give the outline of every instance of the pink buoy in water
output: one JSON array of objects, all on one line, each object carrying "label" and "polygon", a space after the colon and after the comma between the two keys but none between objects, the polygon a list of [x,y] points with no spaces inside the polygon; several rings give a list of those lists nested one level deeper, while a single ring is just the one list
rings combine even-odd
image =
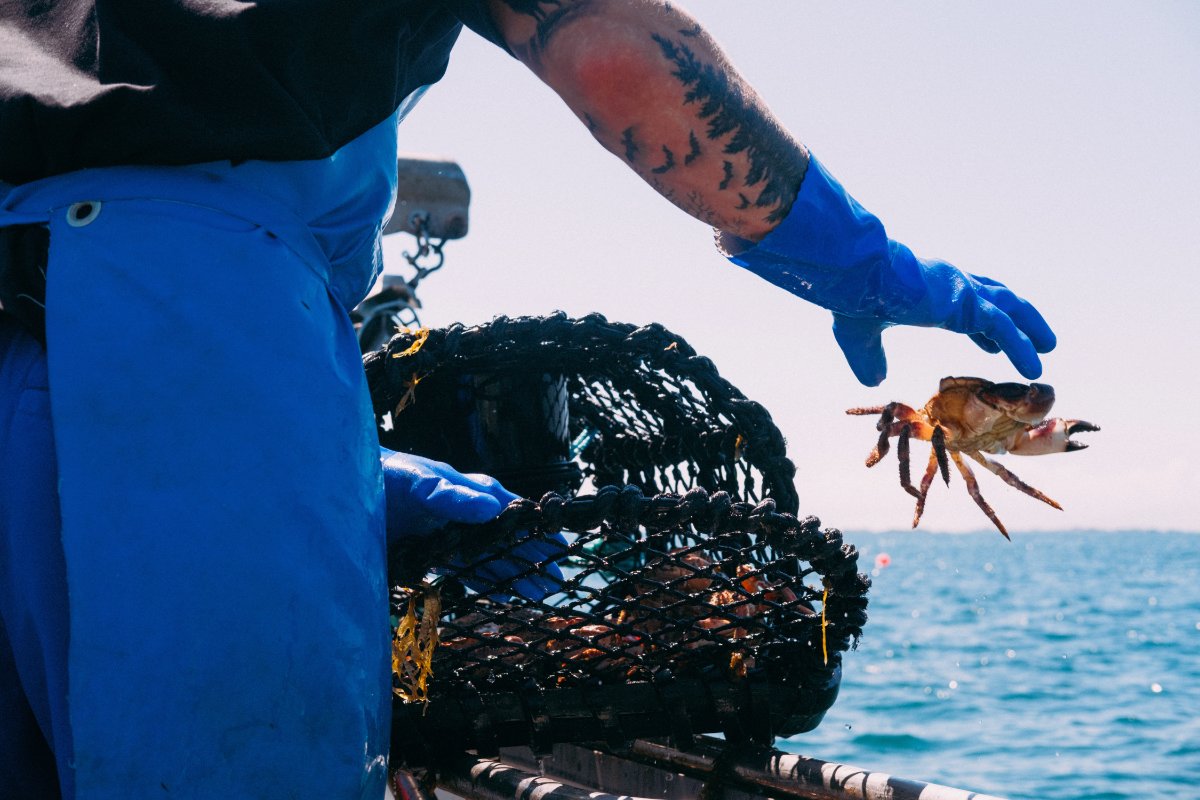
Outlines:
[{"label": "pink buoy in water", "polygon": [[889,554],[885,553],[880,553],[876,556],[874,564],[876,568],[881,568],[889,566],[891,563],[891,558]]}]

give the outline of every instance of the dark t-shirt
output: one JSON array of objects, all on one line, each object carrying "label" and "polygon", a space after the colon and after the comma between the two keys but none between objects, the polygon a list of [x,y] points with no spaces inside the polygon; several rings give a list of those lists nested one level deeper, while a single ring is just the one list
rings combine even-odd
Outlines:
[{"label": "dark t-shirt", "polygon": [[297,160],[325,157],[390,114],[409,93],[442,77],[463,22],[495,41],[499,38],[482,0],[25,0],[0,0],[0,180],[17,183],[87,167],[127,164],[180,164],[222,160]]}]

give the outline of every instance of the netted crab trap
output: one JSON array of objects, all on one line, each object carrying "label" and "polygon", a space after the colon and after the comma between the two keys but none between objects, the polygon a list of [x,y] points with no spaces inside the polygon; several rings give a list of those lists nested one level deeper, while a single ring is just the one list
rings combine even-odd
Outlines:
[{"label": "netted crab trap", "polygon": [[407,540],[389,553],[396,635],[393,755],[395,762],[428,763],[440,753],[526,745],[543,752],[555,743],[601,741],[617,747],[636,738],[665,737],[686,748],[696,734],[721,732],[729,739],[761,742],[814,729],[834,700],[840,683],[841,656],[862,633],[869,580],[857,571],[857,552],[814,518],[798,519],[792,466],[780,433],[763,407],[746,399],[681,339],[660,326],[636,328],[592,316],[579,320],[555,317],[495,320],[491,325],[402,333],[364,359],[386,446],[448,461],[461,470],[489,472],[529,499],[514,502],[492,524],[451,527],[428,539]]},{"label": "netted crab trap", "polygon": [[780,511],[796,514],[795,467],[787,457],[785,440],[766,410],[720,376],[711,360],[699,355],[680,337],[656,323],[641,327],[609,321],[596,313],[576,320],[561,313],[544,317],[498,318],[485,325],[401,332],[383,349],[366,354],[364,362],[375,408],[387,428],[380,437],[385,446],[446,461],[462,471],[491,473],[513,492],[536,499],[548,491],[576,493],[586,477],[595,486],[636,485],[646,494],[681,492],[697,486],[752,502],[771,497]]}]

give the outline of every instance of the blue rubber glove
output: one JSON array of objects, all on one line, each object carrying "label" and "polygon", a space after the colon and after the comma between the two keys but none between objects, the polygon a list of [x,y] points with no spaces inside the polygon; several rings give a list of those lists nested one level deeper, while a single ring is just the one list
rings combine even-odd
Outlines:
[{"label": "blue rubber glove", "polygon": [[1003,351],[1022,375],[1033,380],[1042,374],[1038,353],[1050,352],[1057,342],[1052,331],[1034,307],[997,281],[963,272],[945,262],[918,258],[904,245],[889,239],[882,223],[853,199],[813,156],[789,215],[757,245],[744,241],[739,252],[727,236],[725,244],[730,260],[788,291],[834,312],[834,335],[856,377],[868,387],[880,384],[888,371],[880,335],[885,328],[898,324],[943,328],[966,335],[991,354]]},{"label": "blue rubber glove", "polygon": [[[389,542],[402,537],[427,536],[450,522],[478,524],[493,520],[512,500],[520,499],[490,476],[479,474],[461,474],[446,463],[381,448],[387,515],[387,536]],[[531,566],[519,560],[536,563],[547,562],[540,568],[548,577],[533,575],[518,580],[513,587],[521,596],[537,601],[557,591],[563,578],[562,572],[552,560],[565,554],[566,542],[560,535],[556,535],[562,549],[547,541],[533,541],[522,544],[511,550],[518,561],[492,559],[475,570],[478,582],[469,580],[467,584],[476,591],[492,593],[491,587],[505,582]]]}]

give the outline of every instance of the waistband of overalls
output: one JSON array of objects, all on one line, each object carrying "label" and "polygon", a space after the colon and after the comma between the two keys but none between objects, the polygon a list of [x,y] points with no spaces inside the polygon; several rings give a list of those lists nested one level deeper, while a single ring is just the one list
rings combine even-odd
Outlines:
[{"label": "waistband of overalls", "polygon": [[259,226],[277,237],[292,250],[327,284],[331,280],[329,262],[306,222],[284,204],[242,183],[226,179],[220,174],[193,167],[147,166],[117,166],[81,170],[17,185],[0,183],[0,227],[25,224],[48,224],[56,215],[67,214],[76,204],[142,200],[166,203],[176,203],[209,209]]}]

